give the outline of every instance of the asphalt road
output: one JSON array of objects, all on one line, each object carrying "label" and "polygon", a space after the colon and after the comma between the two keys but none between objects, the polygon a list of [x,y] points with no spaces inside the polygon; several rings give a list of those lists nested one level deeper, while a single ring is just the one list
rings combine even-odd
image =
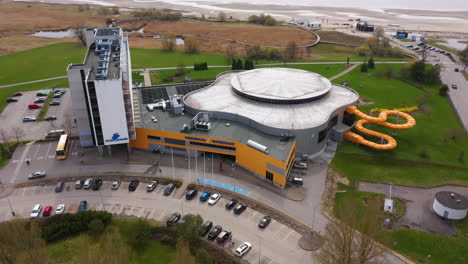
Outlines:
[{"label": "asphalt road", "polygon": [[[68,182],[62,193],[54,193],[54,186],[39,186],[17,189],[9,196],[10,203],[17,216],[28,218],[33,205],[40,202],[43,206],[51,205],[55,209],[58,204],[65,203],[67,207],[66,211],[75,210],[81,200],[87,200],[89,210],[105,210],[115,215],[133,216],[155,220],[164,222],[172,213],[177,212],[184,214],[199,214],[206,220],[211,220],[215,225],[219,224],[225,229],[232,232],[235,245],[230,249],[235,250],[240,244],[246,241],[252,243],[252,250],[245,255],[244,259],[251,263],[292,263],[314,263],[312,252],[305,251],[300,248],[297,240],[302,236],[292,229],[274,220],[263,230],[259,229],[257,225],[263,215],[248,207],[241,215],[236,215],[231,211],[225,209],[226,200],[222,198],[215,206],[210,206],[206,203],[200,202],[198,198],[200,194],[193,200],[187,201],[183,195],[184,190],[177,190],[169,196],[163,196],[163,190],[164,186],[158,185],[154,192],[146,192],[146,184],[141,182],[135,192],[128,192],[128,183],[123,183],[117,191],[111,191],[111,182],[104,182],[101,191],[83,190],[75,190],[72,182]],[[0,220],[4,221],[12,218],[9,205],[7,199],[1,199],[0,204]]]}]

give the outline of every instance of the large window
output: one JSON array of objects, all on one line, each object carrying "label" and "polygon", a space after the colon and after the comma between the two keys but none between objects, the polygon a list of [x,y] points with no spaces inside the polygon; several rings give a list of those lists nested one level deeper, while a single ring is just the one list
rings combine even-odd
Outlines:
[{"label": "large window", "polygon": [[151,140],[155,140],[159,141],[161,138],[157,136],[152,136],[148,135],[148,139]]},{"label": "large window", "polygon": [[266,179],[271,180],[269,181],[273,181],[273,173],[269,171],[266,171]]},{"label": "large window", "polygon": [[336,116],[334,116],[330,121],[327,126],[326,128],[319,132],[318,141],[318,143],[320,143],[324,140],[331,129],[332,128],[337,124],[337,121],[338,117]]},{"label": "large window", "polygon": [[186,145],[184,140],[175,139],[169,138],[165,138],[165,143],[177,145],[181,145],[184,146]]},{"label": "large window", "polygon": [[226,146],[216,145],[212,144],[204,143],[189,141],[190,145],[193,145],[207,147],[216,149],[225,150],[229,150],[234,151],[237,149],[234,147],[230,147]]}]

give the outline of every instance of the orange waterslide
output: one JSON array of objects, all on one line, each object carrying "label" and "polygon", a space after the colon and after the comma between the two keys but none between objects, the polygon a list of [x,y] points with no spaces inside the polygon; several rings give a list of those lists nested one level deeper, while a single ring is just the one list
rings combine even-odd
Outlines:
[{"label": "orange waterslide", "polygon": [[[386,127],[394,129],[408,129],[414,127],[416,124],[416,120],[410,115],[406,113],[398,111],[392,110],[387,110],[380,112],[379,116],[377,117],[370,116],[358,110],[357,106],[350,106],[346,109],[348,113],[357,115],[359,117],[363,119],[357,121],[354,127],[359,131],[365,134],[377,137],[382,138],[388,143],[382,144],[377,143],[367,140],[363,137],[355,133],[349,131],[344,134],[344,138],[350,141],[377,149],[384,150],[394,149],[397,145],[397,141],[392,137],[388,135],[365,128],[364,125],[368,123],[372,123],[380,125]],[[405,119],[407,122],[403,124],[396,124],[387,122],[387,117],[390,115],[396,115]]]}]

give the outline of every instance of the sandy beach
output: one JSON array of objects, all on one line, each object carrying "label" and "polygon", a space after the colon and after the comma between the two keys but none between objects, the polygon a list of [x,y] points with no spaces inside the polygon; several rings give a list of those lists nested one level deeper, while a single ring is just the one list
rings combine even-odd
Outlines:
[{"label": "sandy beach", "polygon": [[246,19],[249,15],[263,13],[271,14],[280,20],[287,21],[300,18],[322,22],[323,27],[328,28],[334,28],[346,26],[342,24],[353,24],[349,20],[361,19],[376,25],[386,26],[390,24],[393,25],[399,25],[399,28],[410,31],[431,31],[444,34],[445,32],[464,33],[468,33],[468,11],[448,11],[426,10],[402,9],[372,9],[341,7],[308,6],[290,5],[269,5],[238,3],[230,3],[186,1],[179,1],[183,4],[176,4],[164,2],[148,0],[46,0],[28,0],[32,2],[65,3],[74,4],[86,3],[107,6],[118,6],[128,8],[168,8],[182,11],[187,15],[201,16],[203,14],[206,16],[214,16],[219,12],[223,11],[230,17],[238,19]]}]

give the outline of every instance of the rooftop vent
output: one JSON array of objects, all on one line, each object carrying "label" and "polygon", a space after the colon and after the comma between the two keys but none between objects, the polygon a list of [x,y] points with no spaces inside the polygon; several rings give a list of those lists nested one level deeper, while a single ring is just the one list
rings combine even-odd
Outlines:
[{"label": "rooftop vent", "polygon": [[453,200],[455,198],[455,194],[453,193],[451,193],[450,196]]},{"label": "rooftop vent", "polygon": [[459,200],[456,200],[457,204],[461,204],[461,200],[457,199]]},{"label": "rooftop vent", "polygon": [[268,153],[268,149],[267,147],[252,140],[248,140],[247,143],[247,145],[253,148],[262,152],[263,153],[269,154]]}]

